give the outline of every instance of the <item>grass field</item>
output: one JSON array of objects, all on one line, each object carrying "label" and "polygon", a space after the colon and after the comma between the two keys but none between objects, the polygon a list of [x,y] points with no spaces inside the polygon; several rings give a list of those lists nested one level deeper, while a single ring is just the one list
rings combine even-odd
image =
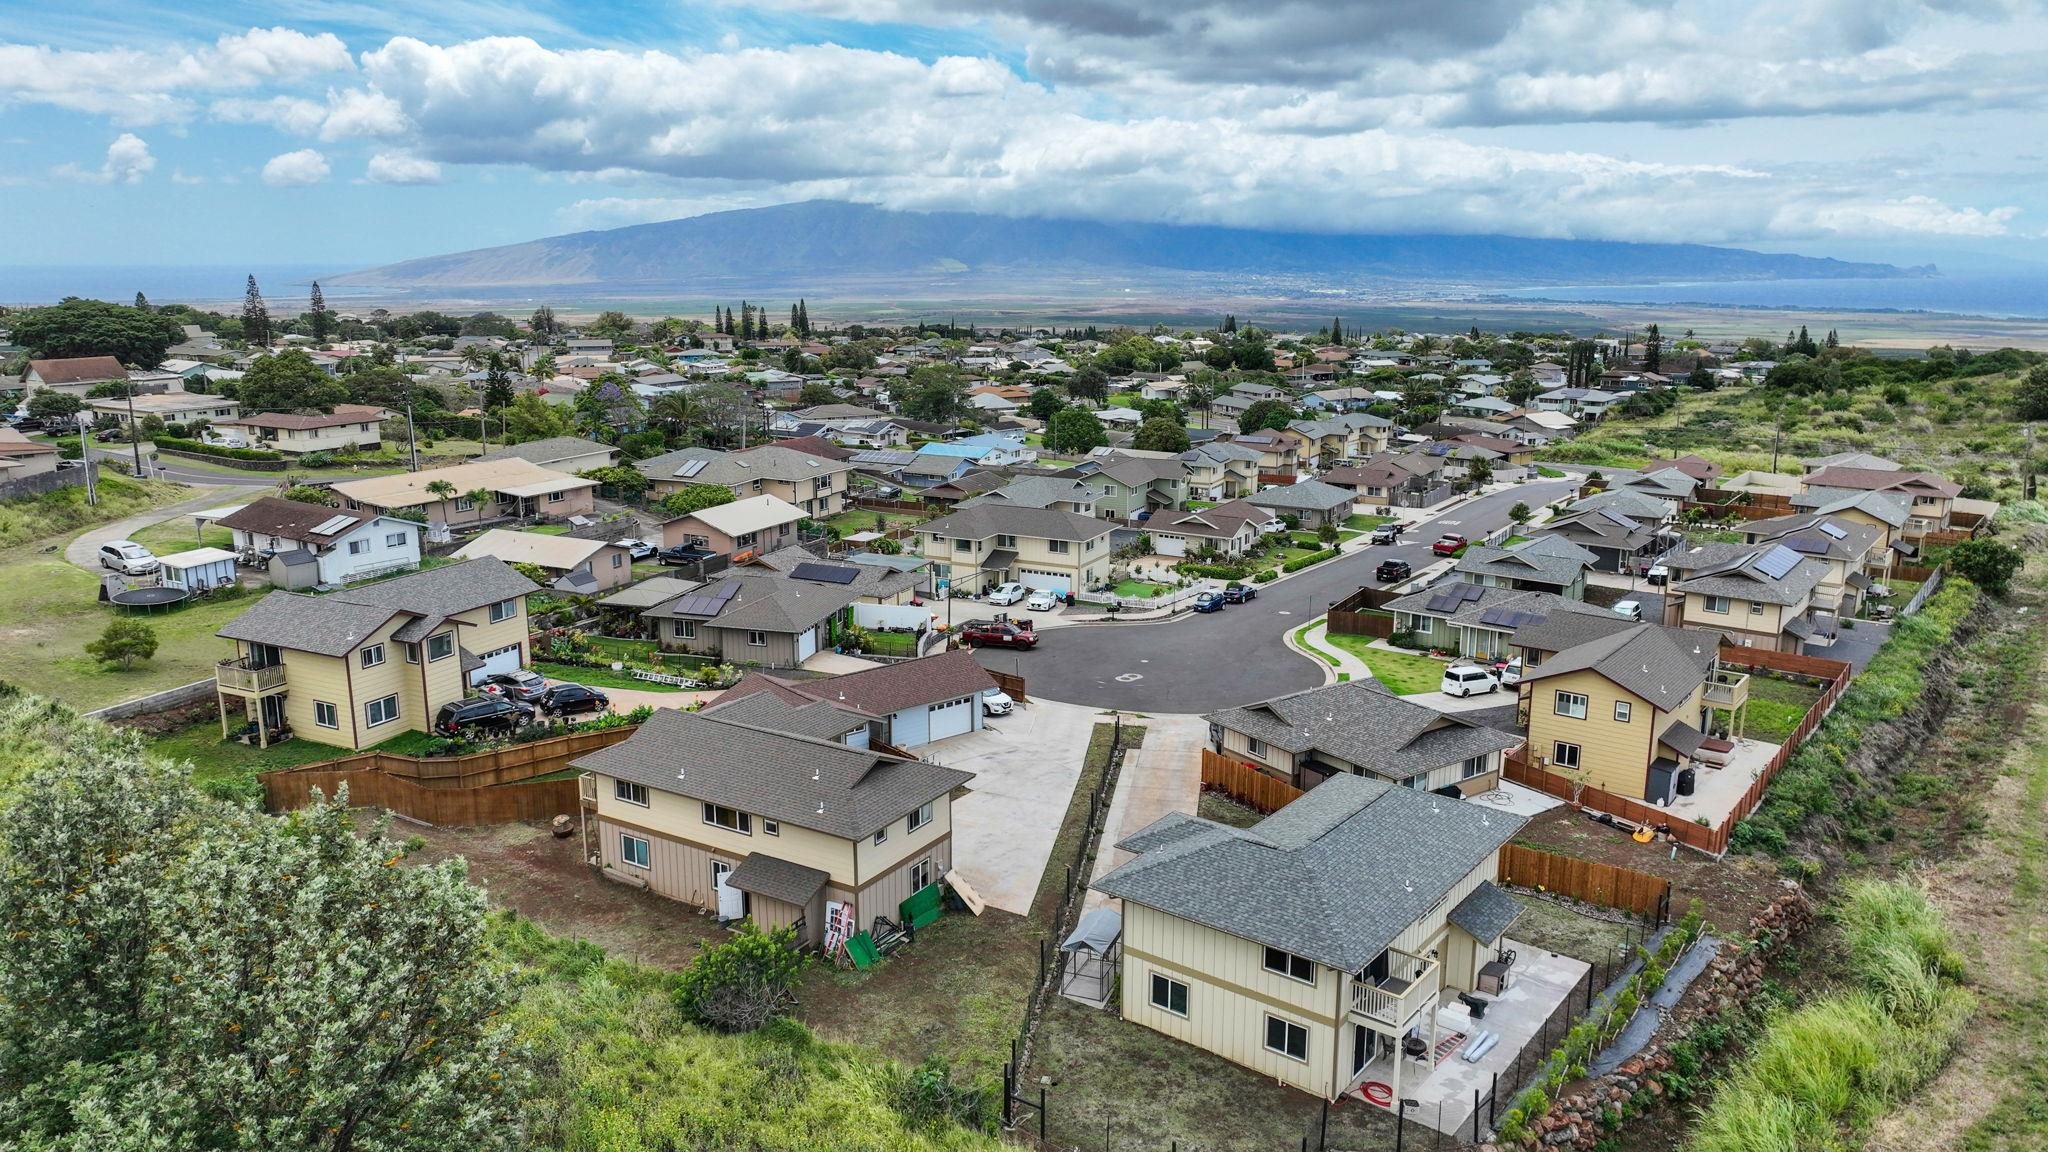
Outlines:
[{"label": "grass field", "polygon": [[849,509],[826,519],[823,523],[843,536],[859,532],[876,531],[878,517],[883,522],[886,530],[918,524],[922,518],[914,514],[897,512],[879,512],[862,509]]},{"label": "grass field", "polygon": [[[193,765],[192,777],[196,785],[218,792],[246,788],[258,773],[325,761],[356,754],[350,750],[303,739],[292,739],[265,749],[222,740],[218,721],[208,720],[169,734],[147,740],[149,751],[160,758],[187,761]],[[409,755],[423,754],[433,737],[421,732],[405,732],[366,750]]]},{"label": "grass field", "polygon": [[210,523],[202,532],[195,532],[195,525],[189,517],[181,516],[132,534],[131,539],[147,548],[159,557],[199,547],[212,547],[232,550],[232,531]]},{"label": "grass field", "polygon": [[1143,581],[1127,580],[1118,584],[1113,591],[1116,596],[1130,598],[1152,598],[1163,594],[1169,589],[1164,585]]},{"label": "grass field", "polygon": [[104,473],[97,485],[99,505],[88,505],[84,486],[73,487],[27,499],[10,501],[0,506],[0,551],[32,544],[59,545],[86,529],[193,497],[195,490],[181,485],[157,481],[136,481]]},{"label": "grass field", "polygon": [[[173,461],[180,471],[209,473],[246,482],[252,478],[266,480],[288,476],[293,480],[322,480],[339,481],[405,472],[408,458],[403,437],[387,443],[383,452],[317,468],[294,465],[285,472],[239,469],[226,460],[163,457],[167,464]],[[468,462],[485,451],[484,445],[475,439],[457,438],[421,442],[419,449],[422,469]]]},{"label": "grass field", "polygon": [[1365,514],[1355,514],[1348,517],[1344,523],[1344,527],[1355,532],[1368,532],[1394,520],[1394,517]]},{"label": "grass field", "polygon": [[1821,694],[1821,690],[1785,680],[1753,675],[1749,683],[1750,693],[1746,712],[1745,733],[1748,737],[1773,743],[1784,743]]},{"label": "grass field", "polygon": [[1408,695],[1439,690],[1445,662],[1425,656],[1372,648],[1368,637],[1326,633],[1325,643],[1348,653],[1365,662],[1376,678],[1396,695]]}]

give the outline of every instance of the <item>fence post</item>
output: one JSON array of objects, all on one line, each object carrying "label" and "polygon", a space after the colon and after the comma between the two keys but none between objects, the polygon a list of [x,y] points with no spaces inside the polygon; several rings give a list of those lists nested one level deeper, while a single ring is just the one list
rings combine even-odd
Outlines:
[{"label": "fence post", "polygon": [[1041,1147],[1046,1143],[1047,1135],[1047,1087],[1041,1082],[1039,1089],[1038,1119],[1039,1133],[1039,1140]]},{"label": "fence post", "polygon": [[[1006,1063],[1002,1070],[1003,1099],[1002,1110],[1002,1124],[1006,1129],[1013,1124],[1014,1077],[1013,1064]],[[1012,1048],[1014,1053],[1015,1045],[1013,1040]]]},{"label": "fence post", "polygon": [[1488,1128],[1492,1127],[1495,1121],[1496,1112],[1498,1103],[1498,1086],[1499,1074],[1496,1072],[1491,1075],[1487,1106],[1488,1112]]},{"label": "fence post", "polygon": [[1474,1091],[1473,1128],[1472,1141],[1475,1145],[1480,1143],[1480,1120],[1481,1092],[1475,1085]]}]

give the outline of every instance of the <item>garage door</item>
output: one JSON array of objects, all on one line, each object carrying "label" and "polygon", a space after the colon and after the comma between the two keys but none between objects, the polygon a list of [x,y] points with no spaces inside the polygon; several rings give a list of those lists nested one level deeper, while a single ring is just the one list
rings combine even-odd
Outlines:
[{"label": "garage door", "polygon": [[516,644],[488,652],[480,654],[483,663],[481,668],[472,673],[471,680],[472,685],[479,683],[490,675],[517,671],[521,665],[521,648]]},{"label": "garage door", "polygon": [[1047,590],[1064,597],[1071,589],[1072,577],[1065,573],[1019,568],[1017,580],[1035,590]]},{"label": "garage door", "polygon": [[812,628],[799,633],[796,638],[795,659],[799,665],[816,653],[817,643],[816,629]]},{"label": "garage door", "polygon": [[928,707],[930,728],[928,740],[935,741],[969,732],[972,727],[974,698],[970,696],[932,705]]}]

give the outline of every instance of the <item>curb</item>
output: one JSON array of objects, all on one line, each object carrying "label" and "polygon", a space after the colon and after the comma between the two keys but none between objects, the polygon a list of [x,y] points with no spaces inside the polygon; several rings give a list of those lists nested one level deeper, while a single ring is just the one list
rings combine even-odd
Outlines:
[{"label": "curb", "polygon": [[1290,627],[1283,632],[1283,643],[1290,650],[1311,661],[1323,672],[1324,687],[1337,683],[1338,668],[1327,661],[1325,657],[1297,642],[1295,635],[1304,628],[1312,627],[1317,620],[1326,620],[1326,616],[1319,616],[1305,624]]}]

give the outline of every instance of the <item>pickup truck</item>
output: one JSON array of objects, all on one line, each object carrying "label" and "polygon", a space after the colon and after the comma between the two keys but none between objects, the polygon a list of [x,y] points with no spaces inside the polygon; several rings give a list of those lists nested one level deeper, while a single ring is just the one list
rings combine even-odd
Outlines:
[{"label": "pickup truck", "polygon": [[976,646],[992,646],[1034,649],[1038,638],[1029,620],[1017,621],[979,619],[964,622],[959,628],[959,634],[966,643]]}]

